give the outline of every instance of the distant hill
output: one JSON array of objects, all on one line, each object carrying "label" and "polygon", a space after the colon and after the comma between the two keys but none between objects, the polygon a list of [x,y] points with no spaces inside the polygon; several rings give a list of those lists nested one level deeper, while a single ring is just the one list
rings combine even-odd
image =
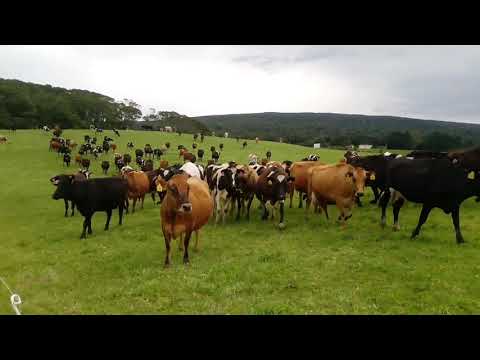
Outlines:
[{"label": "distant hill", "polygon": [[325,145],[343,145],[363,143],[377,145],[387,145],[392,135],[406,135],[411,138],[412,143],[410,147],[421,146],[427,137],[433,134],[439,136],[448,136],[452,141],[452,146],[458,146],[476,144],[480,143],[480,125],[390,116],[376,116],[332,113],[262,113],[218,115],[193,117],[218,133],[228,131],[233,137],[238,136],[242,138],[253,138],[257,136],[262,139],[278,141],[280,137],[286,142],[309,146],[316,142]]},{"label": "distant hill", "polygon": [[131,128],[139,130],[143,129],[147,129],[151,126],[151,130],[157,130],[166,126],[169,126],[176,129],[178,131],[186,133],[200,133],[209,134],[210,130],[204,124],[197,120],[184,115],[173,113],[177,115],[171,116],[165,119],[160,120],[146,121],[138,121],[131,125]]}]

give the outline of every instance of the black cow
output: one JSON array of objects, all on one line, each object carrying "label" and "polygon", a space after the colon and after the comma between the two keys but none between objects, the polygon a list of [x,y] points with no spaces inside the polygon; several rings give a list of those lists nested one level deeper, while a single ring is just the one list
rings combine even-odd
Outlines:
[{"label": "black cow", "polygon": [[[69,200],[71,203],[71,214],[72,218],[74,216],[75,204],[72,198],[67,194],[64,198],[65,210],[64,216],[68,218]],[[83,181],[85,181],[90,177],[90,173],[87,171],[79,171],[79,172],[74,175],[73,175],[76,182]],[[56,186],[58,185],[60,179],[60,175],[53,177],[50,180],[51,183]]]},{"label": "black cow", "polygon": [[83,181],[77,182],[73,175],[62,175],[58,176],[57,189],[51,197],[56,200],[69,197],[76,205],[79,212],[84,216],[83,229],[80,239],[86,238],[86,231],[88,227],[88,234],[92,234],[91,219],[94,213],[98,211],[105,211],[107,214],[107,219],[104,230],[108,230],[113,209],[119,208],[119,225],[122,224],[123,211],[128,200],[128,186],[126,180],[118,177],[90,179]]},{"label": "black cow", "polygon": [[114,129],[113,128],[113,132],[114,132],[116,136],[120,137],[120,134],[118,130]]},{"label": "black cow", "polygon": [[200,161],[203,161],[204,151],[203,149],[199,149],[197,152],[198,157]]},{"label": "black cow", "polygon": [[[440,208],[447,214],[451,214],[453,224],[455,228],[457,244],[465,242],[460,230],[459,217],[459,209],[462,202],[471,196],[480,196],[480,180],[474,178],[474,172],[454,163],[449,159],[415,159],[399,158],[390,160],[387,164],[385,184],[386,188],[380,202],[382,209],[382,226],[385,226],[385,210],[390,198],[390,187],[400,192],[408,200],[423,205],[417,226],[412,233],[411,238],[415,237],[419,234],[421,226],[425,223],[431,210],[436,207]],[[394,224],[398,224],[398,215],[402,204],[394,209]]]},{"label": "black cow", "polygon": [[155,148],[153,151],[153,153],[156,159],[159,160],[160,160],[160,159],[163,154],[162,150],[158,148]]},{"label": "black cow", "polygon": [[71,160],[71,156],[67,153],[65,153],[63,157],[63,164],[65,167],[65,163],[69,168]]},{"label": "black cow", "polygon": [[448,158],[448,153],[446,152],[437,152],[429,151],[415,150],[404,156],[408,158],[419,159],[444,159]]},{"label": "black cow", "polygon": [[126,165],[124,161],[124,158],[120,157],[119,157],[114,160],[115,165],[117,168],[119,172],[120,172],[122,168]]},{"label": "black cow", "polygon": [[244,150],[247,145],[247,143],[245,140],[242,145],[242,147]]},{"label": "black cow", "polygon": [[221,144],[219,144],[220,151],[223,151],[224,145],[222,142]]},{"label": "black cow", "polygon": [[135,155],[138,159],[138,157],[143,157],[144,153],[143,150],[139,149],[136,149],[135,151]]},{"label": "black cow", "polygon": [[85,158],[81,160],[82,169],[83,168],[87,170],[89,169],[90,164],[90,160]]},{"label": "black cow", "polygon": [[109,167],[110,166],[109,161],[102,161],[101,167],[103,171],[104,174],[106,175],[108,171]]},{"label": "black cow", "polygon": [[203,132],[200,136],[200,140],[203,144],[204,139],[204,135]]},{"label": "black cow", "polygon": [[128,142],[127,144],[127,148],[131,149],[131,148],[135,147],[134,146],[133,142]]},{"label": "black cow", "polygon": [[125,165],[127,165],[131,163],[131,155],[127,153],[123,155],[123,161]]},{"label": "black cow", "polygon": [[195,143],[193,143],[192,146],[193,149],[196,149],[198,145]]},{"label": "black cow", "polygon": [[138,156],[136,158],[136,163],[140,168],[144,166],[145,162],[145,161],[142,157]]},{"label": "black cow", "polygon": [[270,150],[269,149],[266,153],[267,162],[268,160],[269,162],[271,158],[271,154],[272,155]]},{"label": "black cow", "polygon": [[110,146],[108,141],[103,141],[103,145],[102,145],[104,152],[108,154],[109,150],[110,150]]}]

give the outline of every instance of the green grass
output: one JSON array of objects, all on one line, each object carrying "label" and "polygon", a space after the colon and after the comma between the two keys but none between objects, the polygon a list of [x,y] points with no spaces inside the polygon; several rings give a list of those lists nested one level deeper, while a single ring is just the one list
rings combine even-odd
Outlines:
[{"label": "green grass", "polygon": [[[54,188],[49,181],[50,177],[64,172],[61,157],[48,151],[49,136],[41,131],[19,131],[14,135],[2,130],[11,143],[0,145],[0,274],[23,299],[23,314],[463,314],[480,313],[480,247],[477,203],[471,198],[462,205],[461,224],[467,244],[457,247],[450,217],[435,208],[417,240],[410,240],[409,236],[418,219],[420,207],[409,202],[400,214],[401,232],[391,232],[392,212],[388,212],[388,228],[381,230],[379,209],[369,204],[373,194],[368,189],[363,208],[355,208],[345,231],[334,221],[338,211],[330,206],[331,221],[327,222],[324,217],[311,215],[307,222],[304,218],[304,210],[297,208],[298,198],[294,198],[294,208],[286,210],[286,230],[278,231],[272,222],[261,222],[257,199],[252,206],[251,222],[229,220],[226,226],[207,225],[201,232],[199,253],[191,251],[190,266],[184,266],[176,240],[171,269],[163,269],[165,250],[161,232],[159,208],[147,197],[144,209],[127,216],[123,226],[118,226],[118,212],[114,212],[110,231],[104,232],[105,213],[96,213],[93,219],[93,234],[84,241],[80,240],[82,218],[78,213],[72,218],[63,218],[64,202],[51,199]],[[250,141],[245,151],[236,140],[207,137],[202,147],[208,156],[210,146],[224,142],[225,148],[220,160],[247,161],[249,152],[264,155],[269,148],[276,160],[297,160],[312,153],[313,149],[285,144]],[[126,152],[126,142],[132,140],[139,148],[148,142],[156,146],[170,140],[172,148],[167,160],[178,160],[177,144],[191,146],[193,136],[147,132],[123,131],[117,143],[121,153]],[[0,285],[0,314],[12,314],[7,291]],[[323,149],[317,152],[325,162],[335,162],[343,156],[341,151]],[[67,130],[64,135],[80,143],[88,130]],[[101,176],[100,160],[91,165],[95,176]]]}]

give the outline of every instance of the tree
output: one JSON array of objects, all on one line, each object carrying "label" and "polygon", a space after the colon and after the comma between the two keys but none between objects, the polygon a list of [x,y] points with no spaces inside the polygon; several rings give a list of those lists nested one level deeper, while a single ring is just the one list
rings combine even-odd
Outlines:
[{"label": "tree", "polygon": [[464,146],[463,145],[461,138],[457,136],[452,136],[448,134],[444,133],[437,132],[433,132],[425,137],[423,141],[419,144],[417,148],[421,150],[436,151],[447,151]]},{"label": "tree", "polygon": [[414,141],[412,136],[409,131],[404,132],[400,132],[396,131],[392,132],[387,136],[386,141],[388,148],[393,149],[412,149],[414,146]]}]

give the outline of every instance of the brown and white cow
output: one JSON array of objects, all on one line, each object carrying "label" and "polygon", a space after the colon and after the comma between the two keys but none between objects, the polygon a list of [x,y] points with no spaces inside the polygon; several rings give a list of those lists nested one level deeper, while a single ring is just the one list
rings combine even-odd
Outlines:
[{"label": "brown and white cow", "polygon": [[[169,266],[171,261],[171,240],[180,235],[180,247],[184,248],[183,263],[189,263],[189,256],[188,251],[189,243],[192,232],[195,232],[196,237],[195,244],[195,250],[198,250],[198,244],[199,230],[207,223],[213,212],[213,200],[210,194],[207,184],[203,181],[196,177],[190,177],[186,174],[179,174],[173,176],[168,182],[166,186],[167,192],[161,207],[161,224],[165,242],[166,249],[165,266]],[[182,240],[182,234],[184,234],[184,238]]]},{"label": "brown and white cow", "polygon": [[340,212],[339,220],[345,225],[345,221],[351,217],[356,195],[363,196],[366,178],[366,171],[362,168],[354,167],[348,164],[339,164],[314,166],[308,169],[307,201],[306,208],[306,215],[307,217],[311,201],[316,206],[318,205],[325,213],[328,220],[327,204],[335,204]]},{"label": "brown and white cow", "polygon": [[236,219],[239,220],[240,219],[240,215],[241,211],[243,215],[246,209],[246,217],[248,221],[251,204],[255,195],[256,188],[256,184],[259,176],[250,166],[244,165],[236,165],[235,182],[236,191],[237,209],[237,214]]}]

